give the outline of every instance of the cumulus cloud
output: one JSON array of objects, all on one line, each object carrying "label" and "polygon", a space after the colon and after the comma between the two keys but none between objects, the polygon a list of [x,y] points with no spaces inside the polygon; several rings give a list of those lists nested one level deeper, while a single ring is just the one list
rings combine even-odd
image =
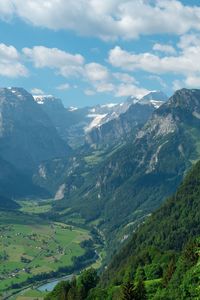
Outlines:
[{"label": "cumulus cloud", "polygon": [[156,43],[155,45],[154,43],[153,50],[162,52],[171,54],[175,54],[176,52],[176,51],[173,46],[166,44],[162,44]]},{"label": "cumulus cloud", "polygon": [[102,93],[106,92],[110,92],[114,91],[115,87],[113,83],[109,82],[111,83],[107,82],[109,83],[103,82],[99,82],[101,83],[97,83],[95,86],[97,92]]},{"label": "cumulus cloud", "polygon": [[183,50],[188,48],[189,47],[196,46],[194,47],[199,46],[200,46],[200,34],[197,34],[193,33],[191,34],[187,34],[183,35],[180,37],[180,41],[178,43],[178,47]]},{"label": "cumulus cloud", "polygon": [[136,38],[141,35],[145,35],[164,33],[176,34],[178,35],[186,33],[193,29],[200,30],[200,7],[189,5],[184,5],[181,1],[175,0],[157,0],[153,1],[141,0],[109,0],[105,1],[99,0],[67,0],[25,0],[3,0],[3,4],[1,4],[0,12],[2,18],[13,16],[17,16],[25,21],[34,25],[44,27],[55,30],[63,29],[75,31],[77,34],[98,37],[105,40],[111,40],[119,38],[132,39]]},{"label": "cumulus cloud", "polygon": [[162,88],[166,89],[167,88],[167,84],[165,82],[160,76],[156,75],[150,75],[148,76],[147,77],[147,78],[153,81],[157,81],[160,85]]},{"label": "cumulus cloud", "polygon": [[22,64],[20,60],[21,60],[20,55],[15,47],[11,46],[8,46],[2,43],[0,45],[0,74],[1,76],[12,77],[26,76],[28,75],[28,71],[26,67]]},{"label": "cumulus cloud", "polygon": [[109,79],[109,72],[106,67],[100,64],[92,62],[94,63],[85,64],[85,75],[89,81],[93,82],[98,81],[105,81]]},{"label": "cumulus cloud", "polygon": [[92,96],[96,94],[96,92],[95,91],[90,89],[86,89],[85,91],[84,89],[84,94],[88,96]]},{"label": "cumulus cloud", "polygon": [[127,84],[123,83],[116,87],[115,97],[125,97],[132,96],[132,95],[136,97],[140,98],[147,94],[149,91],[147,89],[141,88],[133,84]]},{"label": "cumulus cloud", "polygon": [[138,83],[134,77],[126,73],[115,72],[117,73],[113,73],[113,77],[120,81],[124,83],[133,83],[137,84]]},{"label": "cumulus cloud", "polygon": [[14,6],[13,1],[7,0],[3,0],[1,1],[0,10],[0,19],[5,20],[7,20],[11,18],[14,13]]},{"label": "cumulus cloud", "polygon": [[36,95],[44,95],[44,91],[38,88],[34,88],[32,89],[31,90],[31,94]]},{"label": "cumulus cloud", "polygon": [[182,35],[177,45],[177,51],[175,52],[171,49],[164,45],[156,44],[153,48],[163,52],[162,56],[151,52],[137,53],[130,52],[123,49],[119,46],[115,47],[109,51],[108,62],[114,67],[124,70],[133,72],[138,70],[150,73],[149,78],[157,80],[163,87],[167,87],[159,76],[159,75],[164,74],[172,74],[176,76],[181,76],[183,79],[176,79],[173,83],[173,88],[176,89],[183,86],[191,87],[200,87],[200,55],[199,57],[200,49],[200,34],[196,33]]},{"label": "cumulus cloud", "polygon": [[120,72],[116,72],[112,73],[108,68],[100,64],[96,63],[92,63],[85,65],[84,72],[85,77],[90,85],[92,86],[92,89],[86,89],[84,92],[85,94],[90,96],[96,93],[112,93],[116,97],[123,97],[132,95],[137,96],[141,96],[147,93],[147,90],[137,87],[138,83],[135,78],[127,73]]},{"label": "cumulus cloud", "polygon": [[181,80],[174,80],[172,84],[172,87],[174,91],[181,89],[184,87],[185,87],[185,83]]},{"label": "cumulus cloud", "polygon": [[68,83],[64,83],[66,84],[62,84],[56,87],[57,90],[68,90],[70,88],[70,84]]},{"label": "cumulus cloud", "polygon": [[64,76],[65,77],[74,76],[78,76],[81,72],[82,74],[82,68],[84,63],[84,59],[82,55],[78,54],[74,54],[74,55],[56,48],[49,48],[42,46],[36,46],[32,48],[23,48],[23,52],[25,56],[31,60],[34,64],[36,68],[42,68],[47,67],[56,70],[59,74]]},{"label": "cumulus cloud", "polygon": [[160,57],[154,54],[147,52],[146,53],[134,54],[122,49],[118,46],[114,47],[109,53],[109,61],[113,66],[121,68],[125,70],[133,71],[134,70],[142,70],[148,72],[157,74],[168,73],[172,72],[178,74],[186,75],[190,72],[199,72],[200,68],[200,59],[199,55],[200,51],[200,46],[192,47],[185,48],[179,55],[173,56],[168,56]]},{"label": "cumulus cloud", "polygon": [[196,76],[192,75],[187,77],[185,81],[185,85],[188,87],[193,88],[200,88],[200,74]]}]

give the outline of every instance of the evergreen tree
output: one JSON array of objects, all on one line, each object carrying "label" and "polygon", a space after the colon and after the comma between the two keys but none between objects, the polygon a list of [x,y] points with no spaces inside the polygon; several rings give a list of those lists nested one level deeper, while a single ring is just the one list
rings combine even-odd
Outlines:
[{"label": "evergreen tree", "polygon": [[173,274],[174,274],[176,265],[175,264],[175,259],[173,258],[170,262],[166,271],[163,277],[163,286],[166,287],[167,287],[168,284],[171,279]]},{"label": "evergreen tree", "polygon": [[69,299],[67,297],[69,291],[71,287],[71,286],[70,282],[66,281],[67,282],[61,281],[63,282],[58,283],[54,289],[50,294],[45,297],[45,300],[65,300]]},{"label": "evergreen tree", "polygon": [[141,278],[135,285],[134,290],[134,294],[135,298],[132,299],[136,300],[134,299],[139,300],[147,300],[147,295],[145,287],[144,282]]},{"label": "evergreen tree", "polygon": [[99,278],[95,269],[91,268],[91,269],[86,270],[81,274],[79,279],[80,293],[82,297],[82,299],[85,299],[87,296],[89,292],[92,288],[96,287],[97,284],[99,280]]},{"label": "evergreen tree", "polygon": [[121,299],[124,300],[138,300],[135,297],[134,287],[133,283],[132,283],[129,281],[125,283],[122,286],[122,295]]},{"label": "evergreen tree", "polygon": [[134,277],[136,282],[139,282],[141,280],[145,280],[146,278],[144,270],[144,268],[140,266],[139,265],[136,271],[135,277]]}]

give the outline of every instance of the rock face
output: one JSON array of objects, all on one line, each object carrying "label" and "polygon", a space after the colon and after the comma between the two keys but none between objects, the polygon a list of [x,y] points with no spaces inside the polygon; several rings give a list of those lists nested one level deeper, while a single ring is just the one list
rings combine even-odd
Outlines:
[{"label": "rock face", "polygon": [[17,207],[16,203],[9,199],[13,199],[25,197],[27,198],[30,197],[46,197],[50,196],[50,192],[49,194],[45,189],[41,188],[34,184],[33,185],[31,174],[25,174],[19,170],[10,163],[6,161],[0,157],[0,208],[12,209]]},{"label": "rock face", "polygon": [[46,190],[35,185],[32,180],[32,174],[41,162],[50,160],[57,157],[66,157],[71,151],[70,147],[60,137],[54,125],[48,116],[34,100],[32,96],[28,92],[21,88],[2,88],[0,91],[0,207],[8,209],[16,208],[17,204],[9,199],[14,199],[24,197],[48,197],[51,195]]},{"label": "rock face", "polygon": [[2,158],[10,163],[20,170],[26,171],[30,170],[36,166],[42,161],[58,157],[67,155],[70,149],[68,145],[60,138],[54,126],[49,118],[40,107],[40,106],[36,104],[32,96],[22,88],[12,88],[8,89],[0,89],[0,154]]},{"label": "rock face", "polygon": [[69,109],[65,108],[61,100],[60,99],[49,95],[50,96],[33,96],[37,104],[39,104],[40,108],[46,113],[57,130],[58,133],[61,138],[68,143],[72,142],[71,141],[70,136],[70,132],[77,123],[81,122],[82,116],[78,114],[76,109],[69,108]]},{"label": "rock face", "polygon": [[127,111],[120,113],[111,119],[104,119],[104,121],[93,128],[87,133],[86,140],[88,144],[96,148],[107,147],[111,146],[130,137],[134,138],[138,130],[145,124],[152,114],[154,110],[161,106],[167,99],[167,97],[164,93],[155,91],[150,93],[139,100],[133,97],[127,98]]},{"label": "rock face", "polygon": [[33,96],[36,102],[40,105],[43,110],[49,117],[56,128],[60,136],[63,140],[67,141],[72,148],[77,148],[84,145],[87,136],[89,141],[89,134],[94,128],[94,130],[103,124],[118,118],[122,114],[128,110],[132,103],[133,103],[139,100],[131,96],[125,103],[110,103],[103,105],[97,105],[93,107],[89,107],[77,108],[73,107],[65,108],[61,100],[52,96]]},{"label": "rock face", "polygon": [[147,95],[142,99],[138,99],[133,96],[128,98],[124,103],[110,103],[102,105],[97,105],[93,107],[89,107],[77,108],[73,107],[65,108],[61,100],[55,97],[42,95],[40,96],[33,96],[36,102],[49,117],[56,128],[61,138],[69,144],[73,148],[77,148],[84,145],[85,143],[91,145],[96,148],[112,145],[121,139],[129,137],[131,131],[136,132],[136,128],[138,128],[146,122],[153,110],[162,104],[168,98],[164,93],[155,91]]},{"label": "rock face", "polygon": [[87,134],[86,139],[87,143],[91,145],[96,148],[109,147],[117,143],[121,140],[124,141],[132,136],[134,136],[137,131],[149,118],[154,110],[153,105],[143,105],[139,103],[130,106],[128,110],[124,113],[119,115],[118,117],[106,122],[100,126],[95,127]]},{"label": "rock face", "polygon": [[[132,231],[137,225],[142,220],[156,208],[160,205],[164,198],[172,194],[176,189],[186,171],[191,165],[195,161],[200,158],[200,149],[199,145],[200,135],[200,90],[191,90],[183,89],[178,91],[165,103],[153,112],[152,116],[136,135],[134,140],[117,150],[86,176],[83,176],[83,183],[77,192],[71,194],[71,198],[67,197],[67,206],[71,206],[88,220],[98,219],[102,220],[100,226],[109,239],[116,235],[117,242],[121,241],[123,236]],[[122,237],[119,232],[124,232]],[[62,206],[66,206],[64,200]],[[126,227],[129,222],[130,226]]]}]

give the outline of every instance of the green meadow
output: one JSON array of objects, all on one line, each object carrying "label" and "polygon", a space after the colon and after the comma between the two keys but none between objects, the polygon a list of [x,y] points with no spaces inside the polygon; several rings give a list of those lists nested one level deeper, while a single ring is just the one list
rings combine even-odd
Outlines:
[{"label": "green meadow", "polygon": [[21,283],[27,280],[29,277],[43,273],[48,273],[52,271],[57,271],[59,267],[68,266],[72,265],[72,257],[76,256],[80,256],[84,254],[84,249],[79,245],[82,241],[89,238],[89,234],[88,231],[62,223],[46,221],[36,215],[25,214],[21,212],[11,213],[5,213],[1,212],[0,215],[0,293],[12,291],[12,284]]}]

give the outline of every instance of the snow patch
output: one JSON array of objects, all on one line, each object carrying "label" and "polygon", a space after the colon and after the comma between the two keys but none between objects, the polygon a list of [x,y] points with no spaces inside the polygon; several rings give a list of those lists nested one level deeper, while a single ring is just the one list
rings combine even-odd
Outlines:
[{"label": "snow patch", "polygon": [[44,104],[44,103],[48,97],[48,101],[49,100],[55,101],[55,97],[54,97],[51,95],[33,95],[34,100],[39,104]]},{"label": "snow patch", "polygon": [[95,127],[97,127],[101,125],[101,121],[108,115],[106,114],[88,114],[87,117],[89,118],[93,118],[92,122],[86,127],[85,128],[85,132],[87,132],[91,130]]},{"label": "snow patch", "polygon": [[117,103],[110,103],[106,104],[100,106],[103,108],[112,108],[118,105]]},{"label": "snow patch", "polygon": [[72,111],[70,112],[75,111],[79,108],[75,107],[72,106],[68,108],[68,111]]}]

